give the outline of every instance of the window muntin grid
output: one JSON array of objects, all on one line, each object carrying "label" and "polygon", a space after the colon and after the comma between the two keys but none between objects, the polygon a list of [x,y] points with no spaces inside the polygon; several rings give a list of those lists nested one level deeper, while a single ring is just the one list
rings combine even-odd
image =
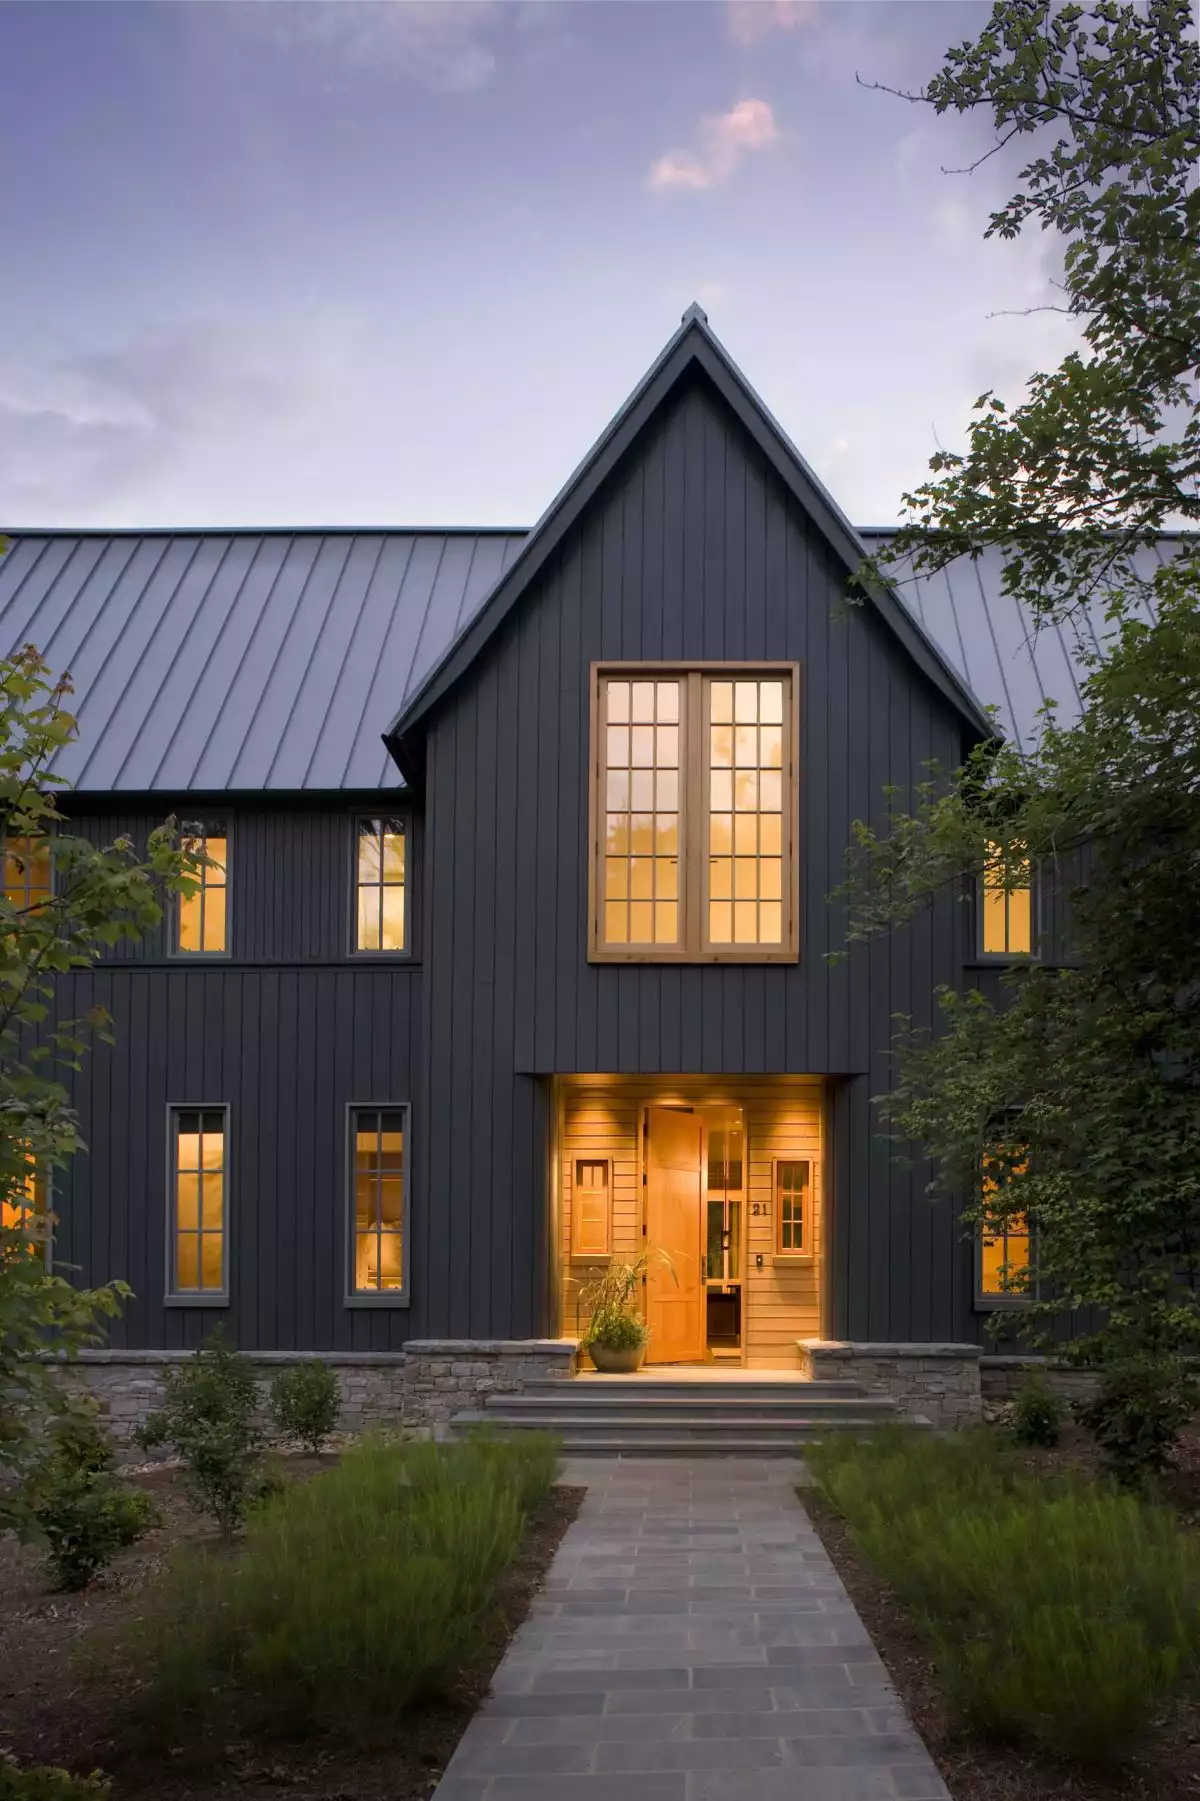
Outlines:
[{"label": "window muntin grid", "polygon": [[805,1240],[811,1177],[811,1165],[808,1159],[789,1159],[777,1161],[775,1187],[777,1230],[777,1249],[782,1253],[802,1252],[807,1248]]},{"label": "window muntin grid", "polygon": [[716,946],[781,947],[784,937],[784,682],[779,676],[710,679],[707,684],[708,748],[707,788],[708,834],[706,925],[709,944]]},{"label": "window muntin grid", "polygon": [[603,684],[602,735],[603,775],[601,802],[604,807],[601,936],[605,946],[678,946],[681,934],[680,852],[682,813],[681,683],[679,679],[609,679]]},{"label": "window muntin grid", "polygon": [[352,1288],[355,1295],[394,1294],[404,1289],[404,1248],[405,1114],[402,1108],[355,1107],[351,1110],[353,1215],[353,1269]]},{"label": "window muntin grid", "polygon": [[15,836],[4,838],[4,891],[6,900],[15,908],[24,911],[47,903],[53,895],[52,847],[49,837],[32,838]]},{"label": "window muntin grid", "polygon": [[1029,956],[1032,952],[1032,874],[1028,860],[1023,863],[1024,879],[1022,885],[1006,890],[1003,851],[1000,845],[990,842],[981,881],[981,932],[982,950],[985,955]]},{"label": "window muntin grid", "polygon": [[181,843],[185,849],[207,856],[211,860],[200,869],[197,888],[190,896],[179,895],[177,921],[177,949],[180,953],[198,955],[220,955],[227,951],[228,839],[225,824],[191,822],[185,825]]},{"label": "window muntin grid", "polygon": [[172,1291],[181,1294],[222,1294],[226,1288],[227,1174],[227,1115],[223,1108],[178,1108],[173,1111]]},{"label": "window muntin grid", "polygon": [[364,818],[358,822],[355,880],[355,948],[360,951],[403,952],[406,947],[406,841],[403,821],[387,818]]}]

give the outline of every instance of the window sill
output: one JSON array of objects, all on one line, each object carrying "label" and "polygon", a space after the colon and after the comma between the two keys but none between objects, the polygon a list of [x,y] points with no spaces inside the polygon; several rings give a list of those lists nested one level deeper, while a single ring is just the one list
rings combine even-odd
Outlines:
[{"label": "window sill", "polygon": [[409,1309],[411,1305],[411,1298],[407,1293],[381,1294],[355,1293],[344,1297],[344,1304],[347,1308],[358,1309]]},{"label": "window sill", "polygon": [[606,1253],[584,1254],[572,1253],[569,1260],[571,1266],[585,1267],[606,1265],[611,1264],[614,1255],[611,1251]]},{"label": "window sill", "polygon": [[811,1265],[815,1263],[815,1253],[811,1251],[799,1252],[777,1252],[772,1254],[771,1259],[772,1266],[785,1267],[799,1265]]},{"label": "window sill", "polygon": [[164,1307],[203,1307],[226,1308],[231,1304],[229,1292],[187,1293],[169,1294],[164,1297]]},{"label": "window sill", "polygon": [[751,951],[736,954],[709,952],[688,952],[658,953],[647,950],[627,952],[590,948],[587,959],[591,964],[625,966],[633,965],[716,966],[794,965],[800,963],[799,952],[795,950]]},{"label": "window sill", "polygon": [[1012,1294],[1014,1295],[976,1295],[974,1302],[974,1309],[979,1312],[985,1312],[1009,1310],[1029,1306],[1036,1297]]}]

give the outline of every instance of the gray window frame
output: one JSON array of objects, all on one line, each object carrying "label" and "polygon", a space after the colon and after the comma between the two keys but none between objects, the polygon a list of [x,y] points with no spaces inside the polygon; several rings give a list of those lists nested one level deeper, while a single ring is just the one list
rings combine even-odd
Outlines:
[{"label": "gray window frame", "polygon": [[[347,935],[348,955],[357,961],[378,961],[390,964],[412,959],[412,874],[411,853],[413,838],[411,819],[407,813],[397,810],[359,808],[351,816],[350,866],[349,877],[350,881]],[[361,824],[365,821],[390,822],[399,827],[404,841],[405,878],[404,883],[404,946],[400,949],[360,948],[357,943],[359,885],[358,856]]]},{"label": "gray window frame", "polygon": [[180,896],[176,895],[170,910],[168,955],[185,964],[228,962],[233,957],[235,848],[232,815],[218,811],[211,813],[201,811],[188,816],[187,809],[182,806],[177,809],[180,837],[196,836],[186,830],[189,825],[200,825],[206,842],[210,836],[223,835],[226,843],[225,882],[225,948],[219,951],[187,950],[180,946]]},{"label": "gray window frame", "polygon": [[[999,1311],[1023,1307],[1038,1298],[1038,1286],[1036,1282],[1027,1291],[1004,1293],[985,1291],[983,1284],[983,1252],[984,1228],[981,1221],[976,1221],[973,1234],[974,1286],[974,1309],[979,1312]],[[1034,1231],[1026,1222],[1031,1263],[1033,1258]]]},{"label": "gray window frame", "polygon": [[[412,1106],[408,1101],[388,1100],[356,1100],[345,1103],[344,1113],[344,1219],[344,1305],[349,1308],[407,1308],[411,1306],[412,1265],[411,1258],[412,1241],[411,1232]],[[403,1115],[404,1144],[401,1217],[402,1283],[402,1288],[379,1291],[359,1290],[354,1285],[356,1244],[355,1197],[355,1151],[356,1115],[368,1112],[379,1113],[393,1112]]]},{"label": "gray window frame", "polygon": [[984,948],[985,899],[984,894],[984,877],[981,873],[976,879],[974,887],[975,921],[975,950],[978,961],[991,965],[1030,964],[1039,961],[1042,935],[1042,887],[1038,862],[1030,858],[1030,927],[1031,947],[1028,952],[1007,950],[1001,951],[989,951]]},{"label": "gray window frame", "polygon": [[[165,1306],[173,1307],[228,1307],[230,1303],[230,1276],[233,1209],[231,1103],[210,1101],[167,1102],[167,1130],[165,1164],[166,1184]],[[176,1287],[176,1253],[177,1167],[176,1146],[179,1116],[189,1112],[220,1112],[224,1119],[223,1129],[225,1146],[222,1253],[222,1285],[220,1290],[181,1290]]]}]

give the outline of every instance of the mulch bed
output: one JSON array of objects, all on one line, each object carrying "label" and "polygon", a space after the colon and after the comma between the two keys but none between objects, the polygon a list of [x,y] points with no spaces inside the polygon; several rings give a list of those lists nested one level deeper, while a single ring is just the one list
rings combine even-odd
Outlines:
[{"label": "mulch bed", "polygon": [[[832,1560],[890,1672],[893,1681],[955,1801],[1171,1801],[1196,1801],[1200,1794],[1200,1699],[1186,1699],[1161,1726],[1152,1742],[1120,1768],[1099,1773],[1061,1766],[1014,1748],[983,1743],[955,1729],[944,1706],[932,1658],[907,1612],[856,1552],[848,1527],[816,1487],[806,1487],[801,1496]],[[1095,1473],[1099,1467],[1091,1440],[1075,1427],[1066,1429],[1059,1449],[1022,1453],[1029,1471],[1048,1475],[1068,1469]],[[1187,1433],[1169,1491],[1187,1523],[1194,1525],[1200,1517],[1200,1429]]]},{"label": "mulch bed", "polygon": [[[21,1762],[57,1764],[81,1772],[100,1767],[113,1778],[113,1801],[320,1801],[428,1801],[512,1636],[525,1617],[564,1534],[578,1511],[584,1490],[557,1487],[529,1525],[517,1557],[502,1579],[485,1657],[458,1672],[447,1699],[398,1719],[390,1742],[370,1747],[326,1740],[226,1746],[219,1763],[199,1766],[190,1758],[167,1761],[144,1750],[126,1712],[128,1683],[120,1672],[98,1667],[86,1656],[89,1640],[119,1626],[136,1608],[138,1595],[181,1542],[212,1536],[182,1493],[177,1470],[162,1470],[133,1477],[153,1494],[164,1523],[124,1554],[81,1595],[51,1592],[37,1554],[9,1539],[0,1540],[0,1750],[14,1753]],[[304,1480],[322,1466],[321,1460],[297,1456],[288,1460],[287,1475]]]}]

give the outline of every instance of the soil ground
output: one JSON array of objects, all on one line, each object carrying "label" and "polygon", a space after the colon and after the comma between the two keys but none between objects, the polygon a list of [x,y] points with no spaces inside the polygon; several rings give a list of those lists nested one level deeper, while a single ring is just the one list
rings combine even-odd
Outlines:
[{"label": "soil ground", "polygon": [[[146,1750],[128,1710],[129,1676],[88,1656],[88,1648],[137,1612],[140,1596],[179,1543],[211,1536],[211,1528],[194,1512],[182,1490],[177,1469],[140,1472],[131,1478],[154,1496],[163,1522],[78,1595],[53,1592],[35,1550],[0,1539],[0,1751],[13,1752],[22,1763],[53,1763],[80,1772],[99,1767],[113,1778],[113,1801],[329,1801],[428,1801],[513,1632],[521,1622],[580,1503],[583,1490],[557,1488],[529,1525],[518,1555],[502,1580],[484,1658],[458,1672],[445,1701],[398,1719],[386,1742],[369,1748],[322,1738],[298,1743],[230,1744],[214,1765],[167,1759]],[[287,1459],[288,1477],[307,1480],[324,1461],[300,1456]]]}]

